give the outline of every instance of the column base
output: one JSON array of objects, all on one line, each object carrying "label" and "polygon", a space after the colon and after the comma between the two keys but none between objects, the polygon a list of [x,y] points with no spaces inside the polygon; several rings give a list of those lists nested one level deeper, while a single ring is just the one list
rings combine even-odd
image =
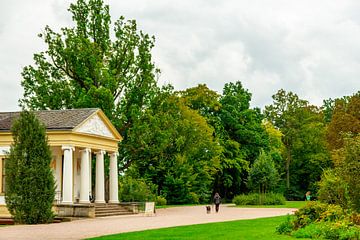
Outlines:
[{"label": "column base", "polygon": [[90,201],[88,200],[79,200],[79,203],[84,204],[90,204]]},{"label": "column base", "polygon": [[62,201],[61,204],[74,204],[74,202],[72,201]]},{"label": "column base", "polygon": [[95,203],[106,203],[105,200],[95,200]]},{"label": "column base", "polygon": [[109,203],[114,204],[118,204],[120,202],[117,200],[109,200],[108,204]]}]

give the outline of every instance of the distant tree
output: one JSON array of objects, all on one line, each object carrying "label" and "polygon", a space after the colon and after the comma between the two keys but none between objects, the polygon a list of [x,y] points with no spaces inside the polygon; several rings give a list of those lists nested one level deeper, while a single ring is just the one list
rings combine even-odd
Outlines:
[{"label": "distant tree", "polygon": [[272,96],[273,100],[273,104],[266,106],[264,113],[267,119],[273,123],[277,128],[279,128],[284,135],[283,138],[283,142],[286,148],[286,153],[285,157],[286,161],[286,184],[287,188],[290,188],[290,165],[292,161],[292,154],[291,152],[294,141],[297,134],[296,128],[292,127],[297,123],[295,118],[293,116],[296,110],[302,107],[307,106],[308,102],[300,99],[297,95],[291,92],[287,93],[284,89],[280,89],[276,94]]},{"label": "distant tree", "polygon": [[331,120],[328,125],[327,134],[327,139],[328,145],[330,150],[334,150],[342,148],[344,144],[344,138],[347,134],[351,134],[355,135],[360,133],[360,92],[349,97],[345,97],[336,100],[334,106]]},{"label": "distant tree", "polygon": [[272,105],[266,106],[264,112],[268,120],[272,122],[276,128],[280,130],[283,135],[282,140],[285,147],[284,155],[286,176],[287,198],[302,198],[304,191],[312,190],[316,190],[316,182],[320,179],[323,170],[331,166],[330,155],[326,145],[326,124],[321,110],[316,107],[309,105],[307,101],[301,99],[295,94],[291,92],[287,93],[285,90],[280,90],[273,96],[274,102]]},{"label": "distant tree", "polygon": [[269,150],[268,154],[270,155],[274,162],[276,168],[280,176],[281,175],[286,172],[285,171],[285,163],[283,157],[285,150],[286,150],[284,145],[282,141],[283,134],[279,129],[275,128],[273,124],[270,122],[266,120],[265,119],[262,123],[269,137]]},{"label": "distant tree", "polygon": [[268,136],[262,124],[263,116],[258,108],[252,109],[250,107],[251,93],[247,90],[243,88],[242,84],[239,82],[225,84],[222,95],[220,99],[221,108],[217,115],[220,120],[221,125],[217,134],[224,149],[220,164],[220,169],[217,182],[216,187],[225,198],[231,199],[235,195],[248,190],[245,183],[246,181],[249,167],[259,155],[260,149],[268,149]]},{"label": "distant tree", "polygon": [[7,207],[17,223],[24,223],[28,224],[45,223],[51,222],[54,216],[52,208],[55,192],[55,187],[53,174],[50,165],[52,155],[48,144],[44,126],[39,121],[32,112],[21,112],[20,117],[12,125],[11,131],[13,135],[14,142],[11,147],[9,157],[6,161],[5,172],[6,170],[6,191],[5,196]]},{"label": "distant tree", "polygon": [[248,182],[249,188],[253,191],[257,191],[261,194],[264,194],[274,189],[277,184],[279,180],[279,176],[272,158],[268,155],[262,150],[258,158],[256,159],[249,172]]}]

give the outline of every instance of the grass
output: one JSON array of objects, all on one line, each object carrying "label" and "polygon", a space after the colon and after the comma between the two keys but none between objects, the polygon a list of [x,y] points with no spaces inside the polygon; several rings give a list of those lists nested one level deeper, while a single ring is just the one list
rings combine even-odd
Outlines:
[{"label": "grass", "polygon": [[247,208],[300,208],[306,205],[307,202],[303,201],[286,201],[286,204],[284,205],[240,205],[234,207]]},{"label": "grass", "polygon": [[124,239],[129,240],[141,240],[145,239],[147,240],[151,239],[162,240],[175,240],[184,239],[189,240],[228,239],[257,240],[267,239],[268,240],[296,239],[290,236],[275,234],[275,230],[278,225],[286,220],[287,216],[277,217],[265,218],[249,220],[244,220],[225,222],[204,224],[176,227],[166,228],[119,234],[104,236],[90,239],[95,240],[120,240]]}]

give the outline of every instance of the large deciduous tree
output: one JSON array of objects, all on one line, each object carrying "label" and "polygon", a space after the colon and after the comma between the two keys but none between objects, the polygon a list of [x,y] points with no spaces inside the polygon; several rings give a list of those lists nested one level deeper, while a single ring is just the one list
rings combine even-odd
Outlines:
[{"label": "large deciduous tree", "polygon": [[46,42],[47,50],[34,55],[34,64],[24,68],[22,74],[23,78],[22,85],[24,89],[24,96],[20,101],[21,106],[35,110],[40,109],[58,109],[71,108],[98,107],[102,109],[126,139],[126,132],[132,124],[134,119],[140,115],[144,107],[148,105],[156,89],[156,75],[158,71],[152,62],[151,51],[154,45],[154,38],[138,30],[135,20],[125,21],[124,16],[115,21],[112,32],[111,18],[108,5],[104,5],[103,0],[77,0],[76,3],[70,5],[69,11],[71,12],[75,27],[63,27],[60,32],[56,32],[46,25],[44,32],[38,35]]},{"label": "large deciduous tree", "polygon": [[213,130],[207,123],[205,118],[201,116],[198,112],[186,106],[181,98],[173,94],[171,88],[158,94],[152,105],[139,120],[139,124],[129,132],[129,140],[120,150],[124,155],[129,156],[129,161],[133,161],[127,173],[132,174],[134,178],[142,178],[148,183],[155,184],[157,189],[156,193],[166,198],[169,203],[207,202],[210,198],[214,176],[219,165],[219,161],[220,149],[213,137]]},{"label": "large deciduous tree", "polygon": [[328,146],[330,150],[334,150],[342,148],[344,144],[344,138],[347,134],[351,134],[355,135],[360,134],[360,91],[352,96],[342,97],[344,98],[334,100],[334,105],[332,111],[332,115],[331,120],[328,126],[327,132],[327,136]]},{"label": "large deciduous tree", "polygon": [[287,92],[281,89],[273,97],[274,101],[273,104],[265,107],[265,114],[268,120],[272,122],[283,134],[282,140],[285,146],[285,155],[286,185],[291,194],[287,196],[298,198],[302,196],[304,191],[315,188],[315,184],[320,178],[323,169],[330,166],[330,157],[326,147],[325,134],[326,127],[323,115],[319,109],[309,105],[307,101],[301,99],[295,94],[291,92]]},{"label": "large deciduous tree", "polygon": [[52,206],[55,193],[55,187],[53,174],[50,165],[52,155],[48,144],[44,126],[39,121],[32,112],[22,112],[17,120],[13,124],[11,129],[13,136],[14,142],[11,148],[9,157],[6,161],[5,171],[6,177],[6,191],[5,196],[7,207],[14,218],[15,222],[31,224],[52,222],[53,217]]}]

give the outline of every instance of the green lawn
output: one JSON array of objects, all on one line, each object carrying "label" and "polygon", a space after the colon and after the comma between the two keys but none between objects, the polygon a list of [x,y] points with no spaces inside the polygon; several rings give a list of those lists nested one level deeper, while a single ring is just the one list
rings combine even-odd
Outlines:
[{"label": "green lawn", "polygon": [[276,227],[286,219],[285,215],[280,217],[265,218],[250,220],[244,220],[225,222],[205,224],[194,225],[178,227],[164,228],[160,229],[126,233],[92,238],[94,240],[120,240],[124,239],[129,240],[141,240],[145,239],[147,240],[151,239],[162,240],[177,240],[181,239],[192,240],[225,239],[260,240],[265,239],[267,240],[296,239],[289,236],[279,235],[275,232]]},{"label": "green lawn", "polygon": [[242,205],[236,206],[234,207],[247,208],[300,208],[304,206],[308,202],[302,201],[286,201],[286,204],[284,205]]}]

